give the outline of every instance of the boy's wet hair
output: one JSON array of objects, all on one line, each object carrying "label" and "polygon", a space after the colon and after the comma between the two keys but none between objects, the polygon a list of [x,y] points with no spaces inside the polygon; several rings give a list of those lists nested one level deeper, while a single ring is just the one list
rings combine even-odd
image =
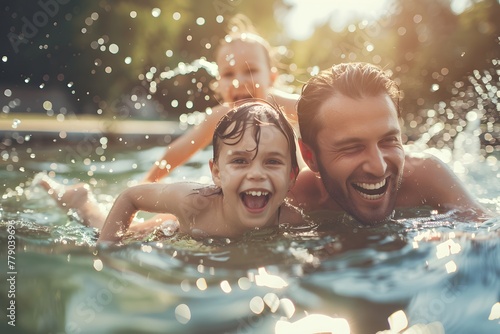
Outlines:
[{"label": "boy's wet hair", "polygon": [[251,130],[256,144],[254,157],[257,155],[261,131],[261,125],[274,125],[284,135],[287,140],[290,153],[292,170],[296,177],[299,170],[296,153],[295,135],[292,127],[281,110],[267,101],[258,99],[246,99],[240,101],[225,115],[221,119],[218,123],[214,132],[213,139],[213,161],[217,162],[219,158],[221,142],[227,145],[237,145],[242,139],[247,130]]},{"label": "boy's wet hair", "polygon": [[301,95],[297,104],[297,111],[300,131],[303,142],[315,149],[319,149],[316,145],[316,136],[322,125],[321,121],[317,117],[322,104],[328,99],[337,95],[343,95],[354,99],[358,99],[369,96],[376,96],[382,93],[387,94],[392,100],[396,108],[399,117],[401,117],[400,105],[401,94],[400,90],[396,82],[390,78],[390,76],[379,67],[372,64],[360,62],[355,62],[351,63],[343,63],[335,65],[330,69],[321,71],[319,74],[309,79],[307,83],[303,86]]}]

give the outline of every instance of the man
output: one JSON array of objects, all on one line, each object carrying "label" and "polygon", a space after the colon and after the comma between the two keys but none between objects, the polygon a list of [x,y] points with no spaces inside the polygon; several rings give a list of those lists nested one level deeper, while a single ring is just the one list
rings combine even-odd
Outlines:
[{"label": "man", "polygon": [[478,215],[485,213],[485,209],[471,196],[460,181],[446,165],[434,157],[419,157],[406,155],[401,141],[400,112],[399,108],[400,92],[398,86],[379,67],[364,63],[347,63],[334,66],[310,79],[303,88],[297,108],[301,138],[300,143],[302,155],[309,168],[301,171],[295,186],[290,193],[290,202],[308,211],[323,210],[344,211],[362,224],[371,225],[386,221],[391,217],[396,207],[416,207],[425,205],[438,209],[447,210],[455,208],[475,210]]}]

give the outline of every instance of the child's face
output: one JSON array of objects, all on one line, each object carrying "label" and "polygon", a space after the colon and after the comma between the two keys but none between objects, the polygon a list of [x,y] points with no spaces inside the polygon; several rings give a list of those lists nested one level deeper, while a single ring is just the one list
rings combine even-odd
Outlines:
[{"label": "child's face", "polygon": [[225,212],[229,214],[232,219],[240,222],[242,228],[251,228],[267,226],[277,222],[277,210],[283,202],[289,189],[293,184],[295,179],[292,172],[290,151],[286,137],[273,125],[261,125],[261,132],[257,155],[255,155],[256,143],[253,134],[253,127],[247,128],[240,142],[234,145],[229,145],[223,142],[220,143],[221,147],[218,162],[211,164],[214,183],[221,188],[224,196]]},{"label": "child's face", "polygon": [[218,85],[217,92],[221,95],[224,102],[233,102],[248,98],[254,98],[267,99],[268,91],[272,85],[275,77],[270,68],[268,57],[266,57],[266,50],[263,46],[256,42],[236,40],[225,45],[219,50],[216,61],[218,66],[219,72]]}]

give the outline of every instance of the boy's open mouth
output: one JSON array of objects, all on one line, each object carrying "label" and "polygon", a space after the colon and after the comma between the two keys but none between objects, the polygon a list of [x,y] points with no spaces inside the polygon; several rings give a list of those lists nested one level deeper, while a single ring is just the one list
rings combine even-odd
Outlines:
[{"label": "boy's open mouth", "polygon": [[362,182],[355,183],[351,183],[354,189],[359,193],[365,198],[370,200],[374,200],[382,197],[386,191],[388,186],[387,178],[377,183],[360,183]]},{"label": "boy's open mouth", "polygon": [[240,197],[244,205],[249,209],[253,210],[260,209],[264,208],[267,204],[269,200],[271,195],[268,191],[258,191],[253,190],[249,191],[241,192]]}]

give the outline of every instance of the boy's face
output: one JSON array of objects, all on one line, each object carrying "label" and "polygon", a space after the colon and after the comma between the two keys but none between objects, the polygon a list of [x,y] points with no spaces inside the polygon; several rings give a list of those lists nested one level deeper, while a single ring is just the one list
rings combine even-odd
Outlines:
[{"label": "boy's face", "polygon": [[319,172],[323,183],[331,198],[348,213],[360,222],[366,224],[372,224],[384,221],[391,216],[395,206],[397,192],[402,176],[404,161],[404,153],[401,141],[401,132],[396,109],[391,99],[385,94],[381,94],[374,97],[364,97],[360,99],[353,99],[339,94],[324,100],[318,112],[318,121],[322,124],[316,138],[318,150],[314,152],[310,148],[304,154],[307,163],[313,171]]},{"label": "boy's face", "polygon": [[221,96],[224,102],[229,103],[248,98],[254,98],[267,99],[268,91],[272,85],[274,80],[274,75],[271,70],[269,62],[266,56],[266,49],[257,42],[249,41],[234,40],[230,43],[223,46],[219,51],[216,60],[218,66],[219,74],[217,91]]},{"label": "boy's face", "polygon": [[256,153],[256,143],[253,135],[254,127],[247,128],[239,143],[232,145],[221,142],[220,154],[217,163],[211,163],[212,174],[215,185],[221,187],[224,197],[224,211],[234,221],[238,221],[244,229],[267,226],[277,222],[277,213],[295,179],[291,165],[291,158],[287,138],[274,125],[260,125],[261,132],[257,155]]}]

